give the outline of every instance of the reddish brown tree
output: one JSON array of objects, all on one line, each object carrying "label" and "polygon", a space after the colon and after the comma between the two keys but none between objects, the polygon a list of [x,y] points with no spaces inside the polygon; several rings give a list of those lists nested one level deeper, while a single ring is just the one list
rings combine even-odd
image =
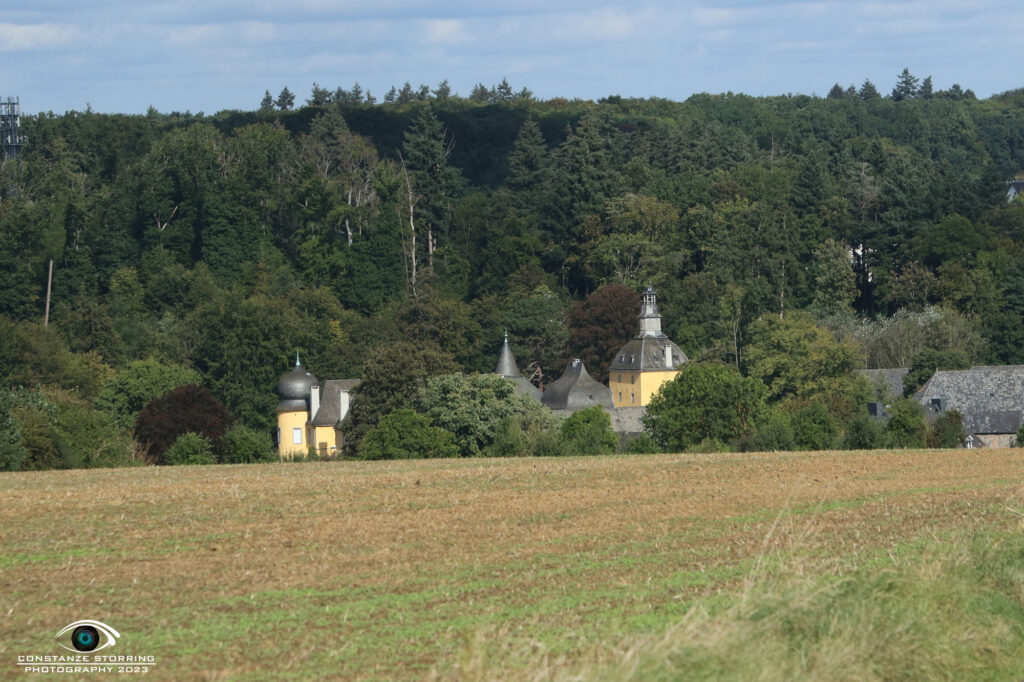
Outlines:
[{"label": "reddish brown tree", "polygon": [[193,384],[179,387],[151,401],[143,408],[136,423],[134,432],[137,440],[147,447],[149,456],[154,464],[166,464],[164,457],[165,453],[180,435],[190,432],[202,435],[216,442],[222,437],[234,418],[225,406],[205,387]]},{"label": "reddish brown tree", "polygon": [[570,346],[600,382],[607,383],[608,369],[617,351],[630,339],[638,334],[638,317],[642,301],[641,293],[619,284],[607,284],[589,295],[585,300],[573,304],[569,312]]}]

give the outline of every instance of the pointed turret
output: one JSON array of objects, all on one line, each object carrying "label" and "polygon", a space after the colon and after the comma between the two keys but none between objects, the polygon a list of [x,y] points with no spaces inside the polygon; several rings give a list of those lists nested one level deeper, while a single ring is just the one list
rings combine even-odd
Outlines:
[{"label": "pointed turret", "polygon": [[507,330],[504,335],[504,342],[500,354],[495,374],[509,378],[517,378],[521,376],[513,354],[511,350],[508,338]]},{"label": "pointed turret", "polygon": [[512,380],[516,385],[516,390],[518,394],[530,396],[540,401],[542,392],[527,379],[521,375],[510,347],[507,330],[504,336],[504,342],[499,357],[496,369],[495,374]]}]

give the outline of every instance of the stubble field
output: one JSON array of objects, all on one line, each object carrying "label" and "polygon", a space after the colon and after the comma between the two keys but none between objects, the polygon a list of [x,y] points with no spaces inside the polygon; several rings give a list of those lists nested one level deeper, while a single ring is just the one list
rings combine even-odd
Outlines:
[{"label": "stubble field", "polygon": [[580,674],[599,676],[645,637],[656,637],[694,612],[725,608],[767,575],[769,565],[808,575],[834,575],[866,562],[898,563],[924,541],[933,547],[981,528],[1019,534],[1024,476],[1024,449],[988,451],[676,455],[541,459],[326,463],[42,472],[0,475],[0,676],[16,676],[18,654],[62,654],[52,636],[67,623],[87,617],[105,622],[123,634],[112,653],[156,656],[151,679],[420,679],[527,678]]}]

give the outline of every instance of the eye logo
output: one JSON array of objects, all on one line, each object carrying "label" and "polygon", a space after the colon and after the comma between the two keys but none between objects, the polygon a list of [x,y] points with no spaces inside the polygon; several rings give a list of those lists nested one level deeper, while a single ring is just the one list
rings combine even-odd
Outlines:
[{"label": "eye logo", "polygon": [[[90,652],[115,646],[117,638],[121,636],[115,629],[101,622],[93,620],[80,620],[72,623],[61,629],[55,636],[59,638],[71,631],[71,643],[73,648],[58,642],[60,646],[70,651],[83,652]],[[101,638],[107,640],[101,644]]]}]

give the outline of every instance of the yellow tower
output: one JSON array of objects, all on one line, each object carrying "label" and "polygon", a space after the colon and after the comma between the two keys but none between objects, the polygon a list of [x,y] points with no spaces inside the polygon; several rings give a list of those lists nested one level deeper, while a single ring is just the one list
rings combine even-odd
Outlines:
[{"label": "yellow tower", "polygon": [[278,384],[277,391],[281,401],[277,408],[278,418],[278,446],[279,454],[282,459],[292,459],[296,454],[305,455],[310,447],[310,436],[308,426],[311,417],[310,410],[311,388],[319,384],[317,378],[308,372],[301,366],[298,353],[296,353],[296,363],[293,369],[282,376]]},{"label": "yellow tower", "polygon": [[661,317],[657,309],[655,291],[648,285],[639,317],[639,334],[625,345],[616,355],[609,369],[609,386],[615,407],[631,407],[646,406],[664,383],[674,378],[678,373],[678,367],[688,361],[684,352],[661,331]]}]

